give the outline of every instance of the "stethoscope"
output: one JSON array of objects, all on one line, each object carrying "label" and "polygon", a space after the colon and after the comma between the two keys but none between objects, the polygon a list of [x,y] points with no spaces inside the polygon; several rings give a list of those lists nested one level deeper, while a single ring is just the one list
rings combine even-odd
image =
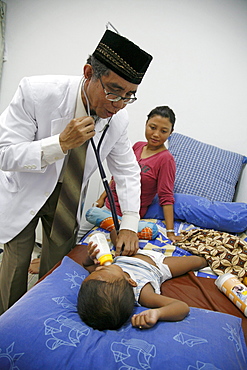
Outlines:
[{"label": "stethoscope", "polygon": [[[90,140],[91,144],[93,148],[98,166],[100,174],[103,184],[105,190],[109,201],[113,220],[116,231],[120,230],[119,229],[119,225],[116,208],[113,196],[108,181],[106,177],[105,171],[102,164],[100,156],[100,148],[102,143],[110,124],[112,117],[110,117],[107,123],[104,127],[99,141],[97,147],[96,146],[94,141],[92,137]],[[90,115],[90,107],[88,98],[84,87],[85,83],[85,78],[82,82],[82,90],[86,99],[87,105],[87,113],[89,117]]]}]

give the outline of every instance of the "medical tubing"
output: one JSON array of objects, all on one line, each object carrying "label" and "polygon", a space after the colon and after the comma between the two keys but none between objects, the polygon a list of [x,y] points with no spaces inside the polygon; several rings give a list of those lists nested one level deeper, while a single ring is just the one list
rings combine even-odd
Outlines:
[{"label": "medical tubing", "polygon": [[100,147],[102,143],[104,137],[109,127],[109,124],[111,119],[110,119],[107,124],[106,124],[104,128],[98,144],[97,147],[98,154],[100,151]]},{"label": "medical tubing", "polygon": [[[109,200],[113,220],[116,231],[120,230],[119,229],[119,225],[115,204],[114,199],[108,182],[106,176],[100,157],[99,153],[100,145],[98,145],[97,150],[93,139],[92,137],[90,140],[95,154],[99,169],[99,170],[101,177],[107,196]],[[101,136],[101,139],[105,134],[109,126],[107,126]],[[99,144],[101,144],[102,140],[100,140]]]},{"label": "medical tubing", "polygon": [[[102,164],[101,161],[99,153],[101,144],[109,126],[109,122],[111,121],[111,117],[108,121],[108,122],[104,128],[98,144],[97,149],[96,148],[93,138],[90,139],[95,154],[99,169],[101,177],[106,193],[108,197],[112,214],[114,224],[116,231],[119,231],[119,224],[116,209],[115,204],[112,193],[110,187],[106,178],[106,175]],[[87,111],[89,117],[90,115],[90,106],[88,98],[84,87],[86,79],[83,79],[82,84],[82,90],[86,99],[87,105]]]}]

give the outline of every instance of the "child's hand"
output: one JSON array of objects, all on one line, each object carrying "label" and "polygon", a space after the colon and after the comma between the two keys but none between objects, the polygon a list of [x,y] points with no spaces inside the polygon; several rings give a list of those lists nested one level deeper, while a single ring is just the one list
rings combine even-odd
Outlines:
[{"label": "child's hand", "polygon": [[96,258],[97,253],[100,251],[97,247],[97,244],[93,244],[93,242],[89,242],[88,246],[87,244],[88,254],[89,258],[95,263],[93,264],[99,264],[98,260]]},{"label": "child's hand", "polygon": [[140,329],[147,329],[152,327],[156,324],[159,319],[159,313],[158,309],[150,309],[148,310],[142,311],[141,313],[133,315],[131,319],[132,324],[134,327],[138,327]]}]

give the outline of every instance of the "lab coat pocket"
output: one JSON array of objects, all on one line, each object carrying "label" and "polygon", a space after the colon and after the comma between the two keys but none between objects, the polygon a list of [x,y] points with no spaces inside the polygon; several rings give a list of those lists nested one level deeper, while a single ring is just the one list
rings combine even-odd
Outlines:
[{"label": "lab coat pocket", "polygon": [[17,203],[17,199],[19,192],[19,188],[18,183],[14,178],[14,173],[12,173],[0,171],[0,215],[3,215],[3,217],[7,217],[6,215],[13,206],[16,201]]},{"label": "lab coat pocket", "polygon": [[15,174],[14,172],[4,171],[0,171],[0,188],[3,189],[3,193],[5,189],[6,190],[9,192],[14,193],[18,191],[19,189],[18,179],[17,179]]}]

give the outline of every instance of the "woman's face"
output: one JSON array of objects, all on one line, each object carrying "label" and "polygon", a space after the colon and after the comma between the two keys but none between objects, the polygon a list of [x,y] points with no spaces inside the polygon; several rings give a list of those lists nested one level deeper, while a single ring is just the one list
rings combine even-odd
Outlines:
[{"label": "woman's face", "polygon": [[158,149],[159,147],[163,146],[165,142],[168,138],[172,132],[172,125],[169,119],[170,118],[159,116],[161,115],[156,115],[152,117],[147,121],[146,126],[145,135],[149,145],[150,146]]}]

